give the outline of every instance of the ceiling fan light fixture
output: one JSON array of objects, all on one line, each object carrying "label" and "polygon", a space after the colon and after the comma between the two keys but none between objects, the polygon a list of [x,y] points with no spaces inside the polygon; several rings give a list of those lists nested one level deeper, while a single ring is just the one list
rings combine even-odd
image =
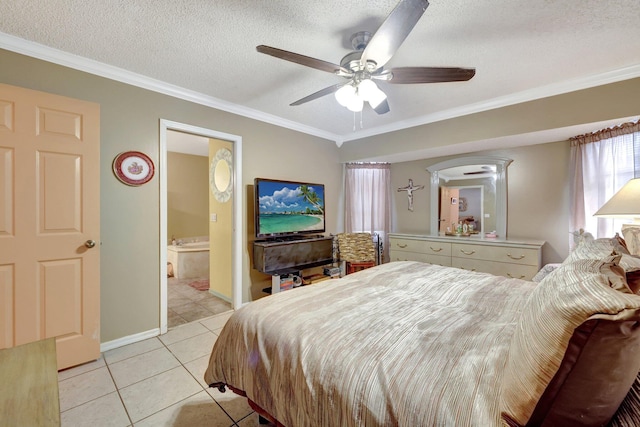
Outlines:
[{"label": "ceiling fan light fixture", "polygon": [[369,100],[376,90],[379,90],[377,86],[373,81],[369,79],[365,79],[360,82],[357,87],[358,93],[365,101],[369,101]]},{"label": "ceiling fan light fixture", "polygon": [[336,64],[297,53],[264,45],[256,46],[257,51],[277,58],[336,75],[349,80],[341,84],[334,84],[291,103],[290,106],[297,106],[333,93],[338,103],[354,112],[362,111],[364,101],[368,103],[378,115],[389,113],[390,109],[386,94],[371,79],[385,81],[391,84],[416,84],[467,81],[475,75],[475,68],[445,67],[427,67],[415,66],[384,69],[386,65],[412,31],[429,5],[429,0],[399,0],[396,6],[374,33],[362,31],[352,35],[351,43],[354,50],[348,53]]},{"label": "ceiling fan light fixture", "polygon": [[351,99],[356,96],[356,89],[352,84],[347,84],[338,89],[335,93],[335,97],[338,103],[343,107],[347,107]]},{"label": "ceiling fan light fixture", "polygon": [[374,108],[374,109],[382,103],[387,97],[385,93],[371,80],[363,80],[358,86],[358,94]]},{"label": "ceiling fan light fixture", "polygon": [[358,112],[362,111],[363,107],[364,101],[361,97],[354,93],[353,97],[350,98],[346,106],[347,109],[353,112]]}]

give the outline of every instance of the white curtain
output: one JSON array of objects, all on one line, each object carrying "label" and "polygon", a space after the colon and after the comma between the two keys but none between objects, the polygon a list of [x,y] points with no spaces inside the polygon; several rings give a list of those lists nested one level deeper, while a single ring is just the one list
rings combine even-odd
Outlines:
[{"label": "white curtain", "polygon": [[390,165],[386,163],[347,163],[345,167],[345,232],[364,232],[377,233],[383,245],[383,260],[388,260],[388,234],[390,230],[391,218],[391,188]]},{"label": "white curtain", "polygon": [[571,209],[570,226],[570,231],[582,229],[591,233],[596,237],[611,237],[621,229],[621,225],[630,220],[616,220],[608,218],[594,217],[594,213],[603,205],[625,184],[631,179],[640,175],[635,172],[640,168],[640,162],[635,161],[636,157],[640,156],[640,123],[635,122],[596,132],[571,138],[571,175],[573,179],[570,190]]}]

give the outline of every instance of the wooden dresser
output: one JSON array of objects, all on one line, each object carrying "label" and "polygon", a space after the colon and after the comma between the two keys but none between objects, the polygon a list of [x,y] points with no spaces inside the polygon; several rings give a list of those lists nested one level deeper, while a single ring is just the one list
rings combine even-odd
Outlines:
[{"label": "wooden dresser", "polygon": [[389,238],[389,252],[391,261],[412,260],[482,272],[509,277],[530,280],[540,270],[543,241],[514,239],[487,239],[478,237],[432,236],[390,233]]}]

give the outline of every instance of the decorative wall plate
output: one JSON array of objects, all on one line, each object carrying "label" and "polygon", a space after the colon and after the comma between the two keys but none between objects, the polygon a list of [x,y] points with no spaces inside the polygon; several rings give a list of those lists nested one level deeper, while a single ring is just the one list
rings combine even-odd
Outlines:
[{"label": "decorative wall plate", "polygon": [[124,183],[131,186],[139,186],[151,180],[154,174],[154,166],[152,161],[146,154],[136,151],[128,151],[118,154],[115,158],[113,164],[113,169],[114,173],[119,180]]}]

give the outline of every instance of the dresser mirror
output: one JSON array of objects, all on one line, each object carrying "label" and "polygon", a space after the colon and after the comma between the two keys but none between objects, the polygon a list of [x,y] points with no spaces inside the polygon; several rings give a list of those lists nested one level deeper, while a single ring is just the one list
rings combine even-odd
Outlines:
[{"label": "dresser mirror", "polygon": [[487,156],[469,156],[444,161],[427,167],[427,171],[431,173],[430,188],[430,235],[468,235],[479,234],[483,237],[486,233],[495,232],[500,239],[506,238],[507,198],[507,168],[513,160],[507,158]]}]

